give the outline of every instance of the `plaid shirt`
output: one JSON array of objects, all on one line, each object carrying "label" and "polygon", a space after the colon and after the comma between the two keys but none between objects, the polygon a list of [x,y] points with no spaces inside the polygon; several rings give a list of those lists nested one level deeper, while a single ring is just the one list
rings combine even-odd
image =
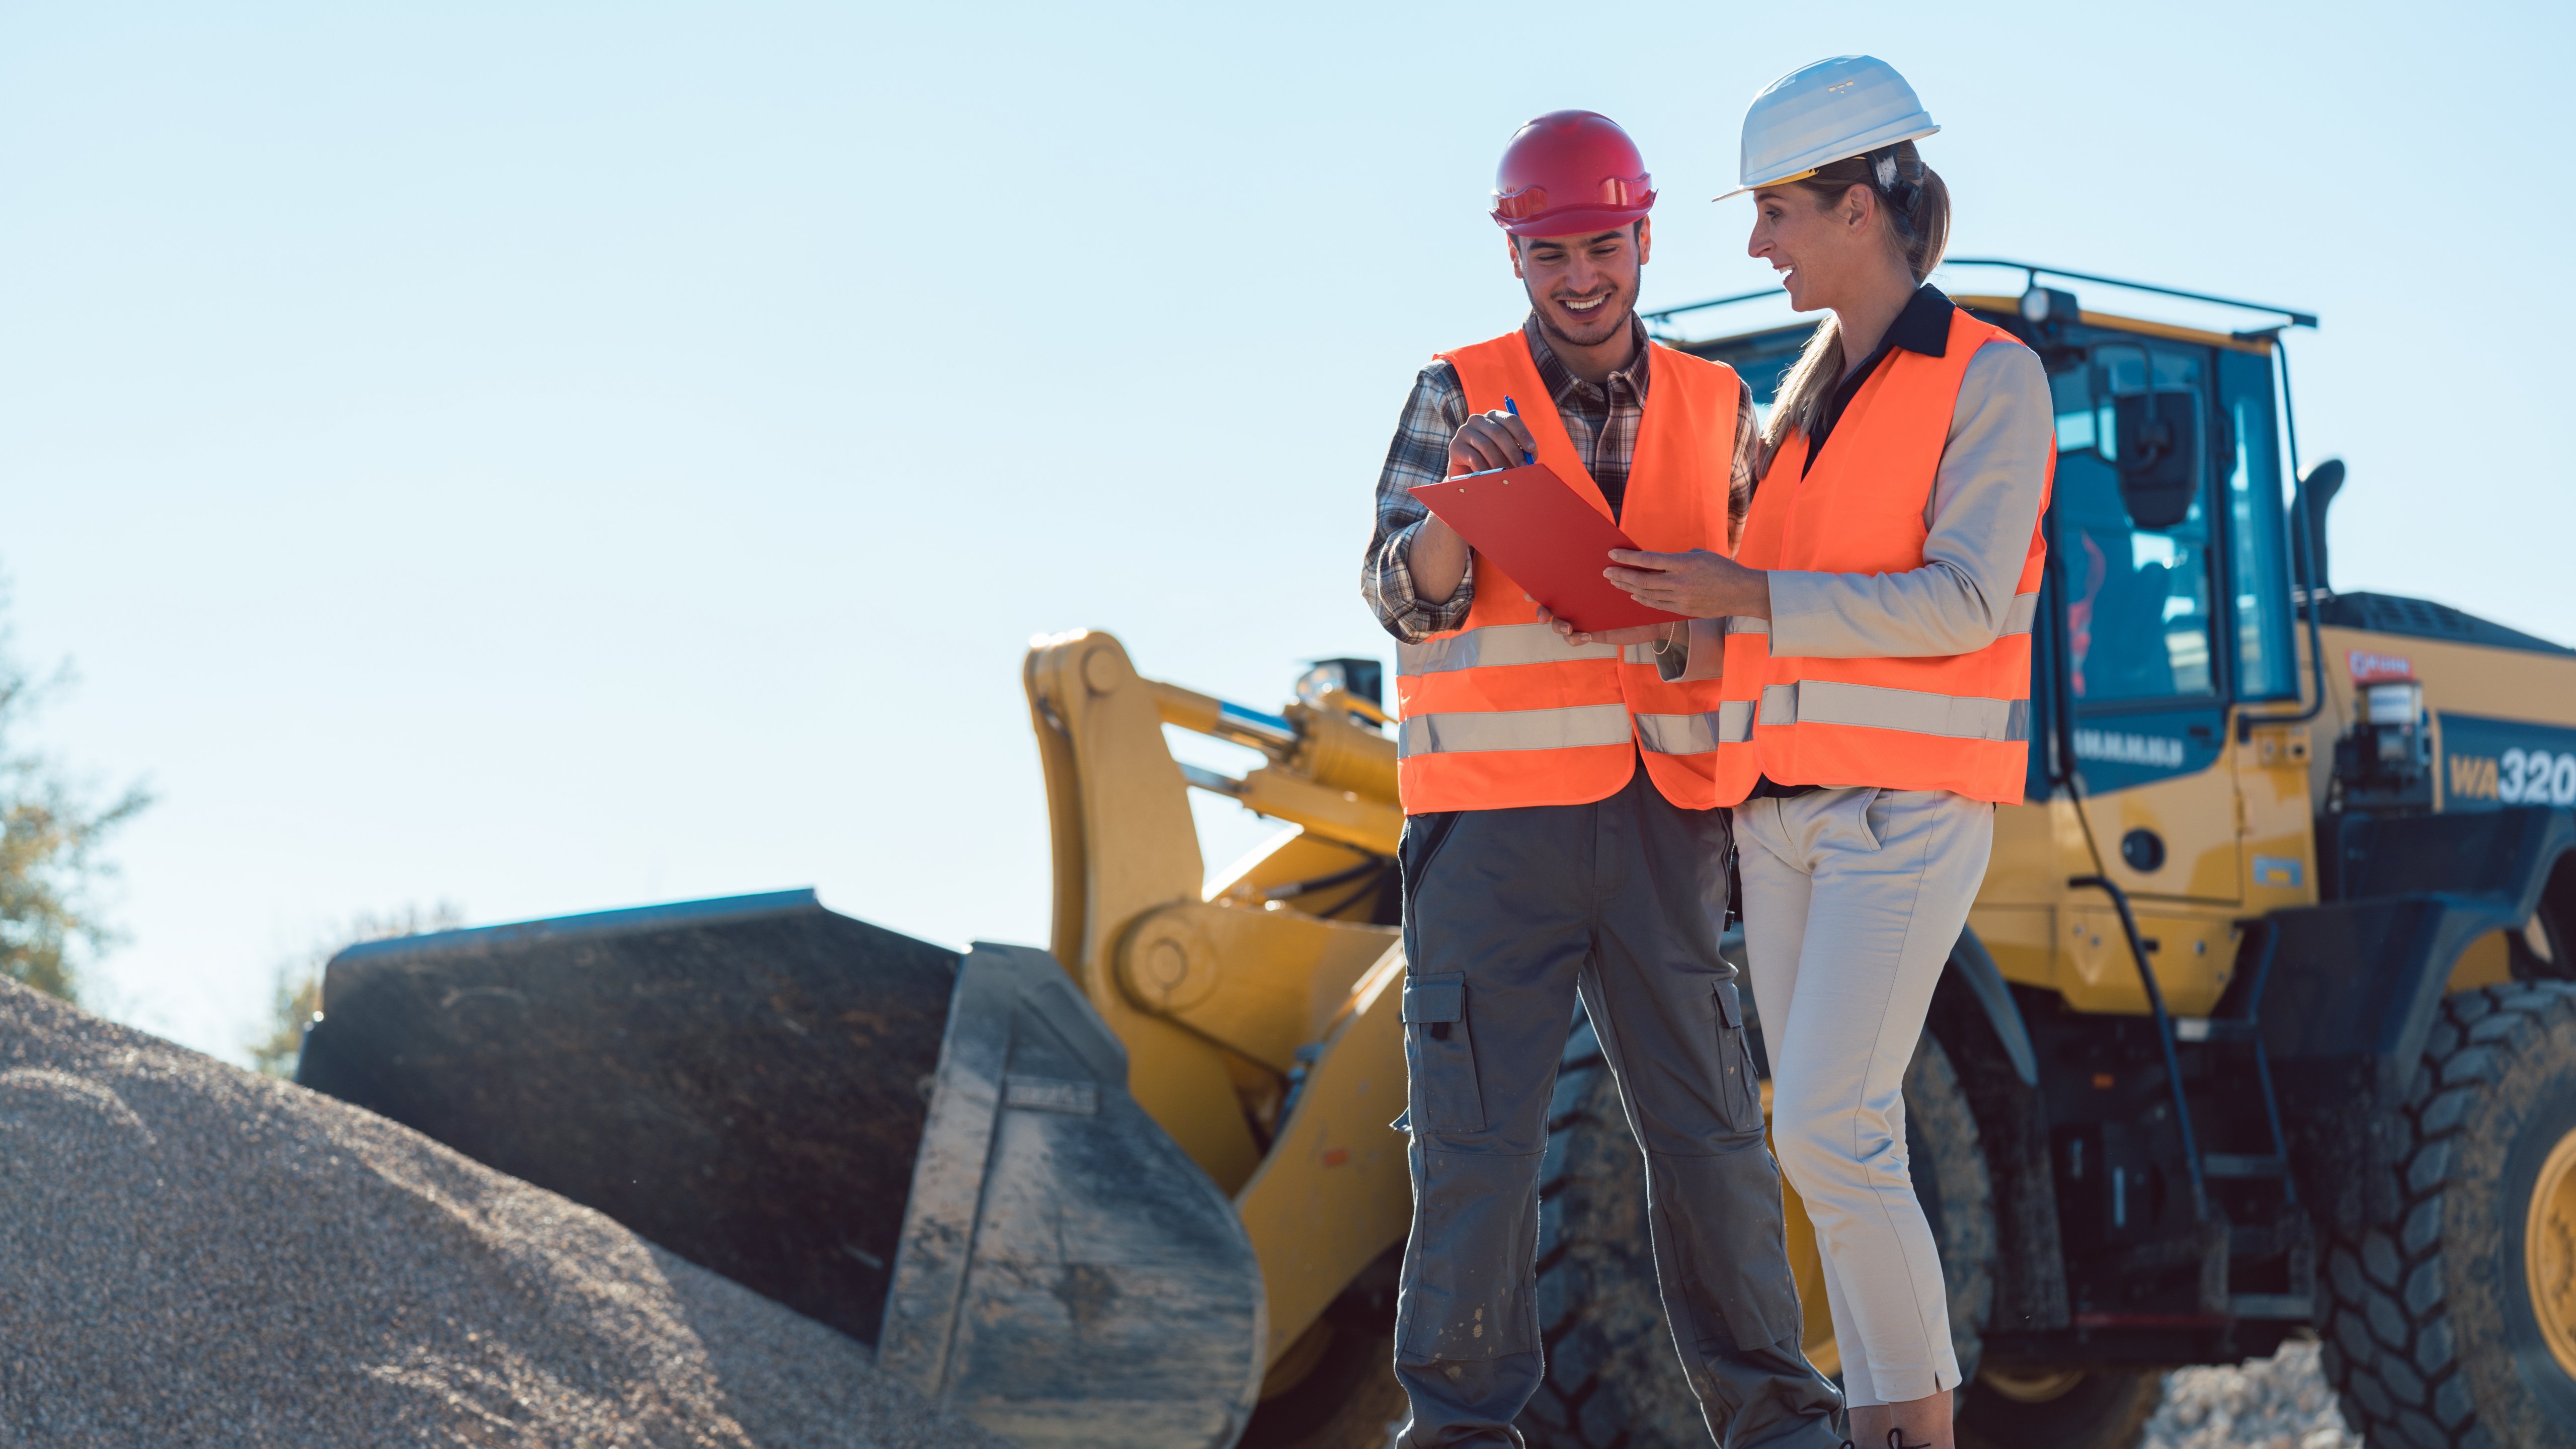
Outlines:
[{"label": "plaid shirt", "polygon": [[[1463,626],[1474,597],[1474,559],[1453,595],[1446,602],[1419,599],[1409,567],[1409,547],[1428,510],[1406,490],[1449,476],[1449,442],[1469,416],[1463,386],[1450,362],[1436,359],[1419,373],[1389,450],[1376,490],[1376,526],[1363,564],[1362,593],[1384,627],[1399,640],[1410,643]],[[1521,328],[1533,360],[1575,448],[1617,516],[1620,511],[1648,383],[1643,325],[1634,321],[1638,362],[1599,388],[1576,376],[1553,354],[1534,315]],[[1752,489],[1758,429],[1749,387],[1741,391],[1730,475],[1730,535],[1739,528]]]}]

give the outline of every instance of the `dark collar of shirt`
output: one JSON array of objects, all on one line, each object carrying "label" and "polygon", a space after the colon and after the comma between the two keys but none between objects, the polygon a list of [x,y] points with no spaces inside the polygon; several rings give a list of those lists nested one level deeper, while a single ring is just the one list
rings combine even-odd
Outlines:
[{"label": "dark collar of shirt", "polygon": [[1921,284],[1889,327],[1876,349],[1857,367],[1850,370],[1832,394],[1810,438],[1801,473],[1809,472],[1850,402],[1893,349],[1900,348],[1924,356],[1937,358],[1945,356],[1954,304],[1934,286]]}]

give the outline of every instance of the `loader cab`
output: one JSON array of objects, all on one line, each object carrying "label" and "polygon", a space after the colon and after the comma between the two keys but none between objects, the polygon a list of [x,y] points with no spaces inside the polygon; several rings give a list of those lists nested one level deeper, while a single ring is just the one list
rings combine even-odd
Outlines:
[{"label": "loader cab", "polygon": [[[2108,902],[2067,882],[2097,872],[2135,900],[2163,990],[2182,1014],[2210,1009],[2233,980],[2247,917],[2390,889],[2434,864],[2374,842],[2389,820],[2576,802],[2576,652],[2426,600],[2332,590],[2322,546],[2322,506],[2293,502],[2293,434],[2279,324],[2314,325],[2312,316],[2015,264],[2019,292],[1952,285],[1953,301],[2037,350],[2050,376],[2058,456],[2046,526],[2050,556],[2033,637],[2032,730],[2025,804],[1999,812],[1994,860],[1973,919],[2007,979],[2055,993],[2080,1012],[2139,1013],[2148,1003]],[[2536,945],[2499,933],[2468,953],[2457,988],[2523,974],[2576,974],[2576,862],[2553,880]],[[1814,325],[1805,319],[1672,345],[1735,366],[1765,413]],[[2150,312],[2162,296],[2233,308],[2272,325],[2226,332],[2092,309],[2124,293]],[[2320,529],[2313,591],[2296,558],[2298,508]],[[2331,460],[2311,473],[2321,499],[2341,483],[2342,465]],[[1951,262],[1973,282],[2004,263]],[[1672,333],[1688,308],[1647,318]],[[2366,876],[2346,863],[2356,852],[2377,863]],[[1702,306],[1754,302],[1772,294],[1746,294]]]},{"label": "loader cab", "polygon": [[[2137,901],[2177,1010],[2206,1010],[2229,981],[2243,916],[2315,899],[2316,868],[2304,732],[2261,721],[2298,712],[2302,683],[2274,334],[2216,332],[2086,310],[2071,292],[2032,285],[2017,293],[1955,287],[1953,301],[2032,345],[2048,367],[2059,455],[2046,521],[2051,557],[2033,640],[2032,735],[2025,805],[1999,812],[1995,856],[1975,922],[2008,979],[2059,992],[2077,1010],[2145,1011],[2144,992],[2107,900],[2065,884],[2098,869]],[[1813,327],[1805,320],[1676,345],[1737,368],[1764,415]]]},{"label": "loader cab", "polygon": [[[2036,708],[2064,707],[2080,723],[2075,752],[2108,789],[2124,788],[2211,764],[2220,732],[2207,719],[2230,704],[2292,701],[2299,697],[2288,527],[2271,342],[2267,336],[2231,335],[2086,313],[2033,323],[2015,297],[1963,294],[1953,299],[1973,314],[2021,336],[2040,351],[2049,368],[2059,450],[2050,521],[2053,545],[2065,562],[2064,595],[2041,619],[2060,647],[2039,649],[2047,688],[2033,691]],[[1746,379],[1763,417],[1812,329],[1803,323],[1682,345],[1683,350],[1729,363]],[[2063,764],[2034,748],[2030,797],[2049,799]]]},{"label": "loader cab", "polygon": [[[2025,336],[2048,363],[2059,454],[2047,526],[2052,559],[2034,640],[2035,728],[2019,858],[2059,873],[2023,884],[2023,899],[2059,896],[2064,875],[2099,871],[2163,919],[2154,933],[2189,994],[2212,999],[2225,986],[2241,914],[2314,899],[2315,873],[2304,756],[2272,725],[2257,749],[2247,725],[2297,712],[2300,684],[2275,359],[2270,337],[2244,337],[2078,312],[2061,292],[2045,322],[2033,322],[2008,298],[1970,297],[1971,309]],[[2143,1005],[2116,935],[2094,950],[2090,915],[2101,901],[2063,901],[2085,929],[2050,977],[2096,1010]],[[2076,813],[2090,844],[2080,861],[2035,839],[2046,811]]]}]

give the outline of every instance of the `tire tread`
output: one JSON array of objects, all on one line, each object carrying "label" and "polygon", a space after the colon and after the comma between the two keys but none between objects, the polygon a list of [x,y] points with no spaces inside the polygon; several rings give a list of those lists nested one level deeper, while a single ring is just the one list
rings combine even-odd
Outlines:
[{"label": "tire tread", "polygon": [[2393,1115],[2402,1140],[2392,1184],[2399,1204],[2391,1219],[2331,1245],[2327,1272],[2320,1275],[2322,1364],[2349,1426],[2375,1449],[2484,1449],[2496,1442],[2477,1409],[2448,1316],[2449,1252],[2493,1236],[2496,1224],[2459,1224],[2443,1205],[2462,1154],[2457,1151],[2483,1097],[2507,1078],[2514,1061],[2552,1031],[2576,1025],[2576,984],[2531,981],[2446,996],[2404,1104]]}]

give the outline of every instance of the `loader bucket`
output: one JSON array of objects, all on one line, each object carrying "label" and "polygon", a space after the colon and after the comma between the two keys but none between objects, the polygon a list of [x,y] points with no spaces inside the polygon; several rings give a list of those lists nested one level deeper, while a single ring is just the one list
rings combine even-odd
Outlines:
[{"label": "loader bucket", "polygon": [[876,1346],[881,1366],[1029,1446],[1220,1446],[1231,1444],[1248,1414],[1265,1364],[1260,1268],[1229,1201],[1127,1094],[1125,1051],[1051,956],[1031,949],[979,945],[965,956],[833,913],[804,890],[412,937],[351,947],[328,965],[321,1015],[308,1030],[297,1081],[400,1121],[483,1162],[604,1212],[665,1248]]}]

